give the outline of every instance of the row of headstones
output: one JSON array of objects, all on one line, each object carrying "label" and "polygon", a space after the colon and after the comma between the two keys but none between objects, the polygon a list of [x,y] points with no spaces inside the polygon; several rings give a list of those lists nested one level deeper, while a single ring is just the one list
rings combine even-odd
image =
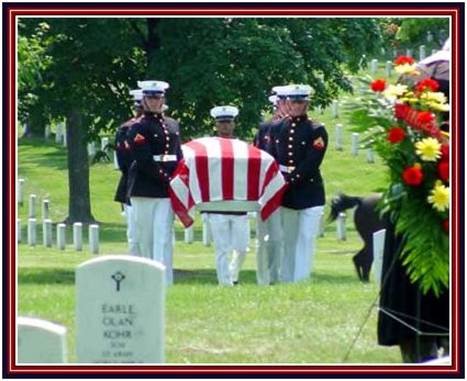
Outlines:
[{"label": "row of headstones", "polygon": [[[165,269],[163,265],[155,261],[140,257],[107,255],[87,261],[76,268],[76,331],[77,359],[79,363],[163,363],[165,359]],[[57,324],[34,318],[18,317],[18,363],[67,363],[66,328]],[[375,282],[379,285],[381,280],[382,257],[384,250],[385,229],[373,234],[374,260],[373,270]]]}]

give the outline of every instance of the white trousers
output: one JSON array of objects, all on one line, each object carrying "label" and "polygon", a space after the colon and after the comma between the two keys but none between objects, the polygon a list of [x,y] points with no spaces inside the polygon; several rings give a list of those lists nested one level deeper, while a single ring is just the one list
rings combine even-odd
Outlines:
[{"label": "white trousers", "polygon": [[129,251],[131,255],[140,256],[139,249],[137,242],[136,235],[136,228],[134,215],[134,211],[132,206],[123,203],[124,207],[124,211],[127,224],[127,239]]},{"label": "white trousers", "polygon": [[166,284],[170,286],[173,282],[173,231],[172,227],[174,217],[173,212],[169,198],[132,197],[131,202],[133,210],[136,230],[136,239],[140,256],[155,260],[164,264],[166,268]]},{"label": "white trousers", "polygon": [[[209,213],[208,218],[216,253],[216,268],[218,281],[220,285],[225,285],[229,286],[238,281],[241,268],[246,256],[248,245],[250,231],[249,230],[248,215],[233,215],[217,214]],[[229,255],[233,250],[231,261],[229,265]]]},{"label": "white trousers", "polygon": [[280,210],[278,209],[265,221],[263,221],[258,212],[257,217],[256,231],[257,235],[256,250],[257,270],[256,274],[257,278],[257,283],[260,285],[267,285],[279,282],[279,270],[283,247],[283,235],[282,231]]},{"label": "white trousers", "polygon": [[315,243],[319,230],[320,218],[325,206],[319,206],[298,210],[282,207],[280,208],[282,225],[284,237],[284,248],[280,266],[280,280],[283,282],[295,282],[309,278],[310,274],[312,270],[315,252]]}]

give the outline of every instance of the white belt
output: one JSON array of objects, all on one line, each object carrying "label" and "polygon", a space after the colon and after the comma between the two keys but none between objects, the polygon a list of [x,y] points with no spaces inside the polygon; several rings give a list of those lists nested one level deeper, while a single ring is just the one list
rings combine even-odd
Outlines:
[{"label": "white belt", "polygon": [[153,160],[157,162],[162,162],[177,161],[177,156],[175,155],[153,155]]},{"label": "white belt", "polygon": [[296,167],[295,166],[291,166],[279,165],[279,168],[281,172],[290,173],[294,171]]}]

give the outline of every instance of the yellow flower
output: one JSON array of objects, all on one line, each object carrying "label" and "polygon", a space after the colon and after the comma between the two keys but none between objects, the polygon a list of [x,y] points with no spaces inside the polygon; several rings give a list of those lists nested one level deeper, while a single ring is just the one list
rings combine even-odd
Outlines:
[{"label": "yellow flower", "polygon": [[413,65],[406,63],[408,64],[398,65],[394,67],[395,71],[400,75],[418,75],[419,73],[416,69],[416,64],[411,64]]},{"label": "yellow flower", "polygon": [[441,144],[438,140],[434,138],[429,137],[415,143],[416,154],[420,156],[422,160],[427,161],[436,161],[441,155]]},{"label": "yellow flower", "polygon": [[428,101],[432,101],[434,102],[443,104],[447,102],[447,99],[445,95],[441,92],[436,92],[424,91],[420,96],[421,99]]},{"label": "yellow flower", "polygon": [[450,188],[445,186],[439,181],[437,181],[434,188],[430,192],[430,196],[428,196],[428,201],[438,212],[443,212],[449,208]]},{"label": "yellow flower", "polygon": [[446,112],[450,110],[450,108],[449,104],[442,104],[434,102],[425,102],[426,106],[428,106],[431,110],[441,112]]},{"label": "yellow flower", "polygon": [[407,88],[409,88],[405,85],[398,84],[396,85],[389,85],[385,91],[384,90],[383,95],[386,99],[394,101],[400,96],[407,92]]}]

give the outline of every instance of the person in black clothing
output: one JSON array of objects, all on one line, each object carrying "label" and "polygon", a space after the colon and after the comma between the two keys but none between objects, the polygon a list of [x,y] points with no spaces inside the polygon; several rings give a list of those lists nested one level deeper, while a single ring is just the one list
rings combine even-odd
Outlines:
[{"label": "person in black clothing", "polygon": [[144,115],[131,128],[129,135],[129,140],[133,158],[129,174],[129,195],[134,211],[137,233],[137,242],[142,256],[156,260],[164,264],[166,268],[166,276],[167,284],[173,284],[172,256],[173,248],[173,212],[168,192],[170,179],[177,166],[178,162],[182,159],[182,154],[178,123],[174,120],[163,116],[162,112],[165,99],[165,91],[169,87],[168,83],[160,81],[139,81],[138,86],[142,88],[143,94],[142,104],[144,109]]},{"label": "person in black clothing", "polygon": [[132,160],[130,146],[128,142],[128,136],[131,126],[136,123],[143,113],[143,109],[141,103],[143,94],[141,89],[129,91],[134,99],[134,105],[135,115],[118,128],[115,139],[115,147],[118,166],[121,173],[114,200],[118,202],[123,206],[124,212],[127,222],[127,237],[130,255],[140,255],[136,240],[136,233],[133,212],[130,201],[128,197],[128,173]]},{"label": "person in black clothing", "polygon": [[270,152],[279,164],[280,169],[286,180],[288,185],[283,197],[281,209],[281,216],[284,241],[284,249],[280,266],[280,281],[285,282],[295,282],[309,278],[313,263],[315,242],[319,228],[319,223],[325,202],[325,195],[323,181],[320,171],[320,167],[328,145],[328,136],[323,124],[309,120],[307,116],[307,108],[311,87],[307,85],[288,85],[287,90],[287,105],[290,115],[280,123],[272,127],[270,132],[272,141]]}]

